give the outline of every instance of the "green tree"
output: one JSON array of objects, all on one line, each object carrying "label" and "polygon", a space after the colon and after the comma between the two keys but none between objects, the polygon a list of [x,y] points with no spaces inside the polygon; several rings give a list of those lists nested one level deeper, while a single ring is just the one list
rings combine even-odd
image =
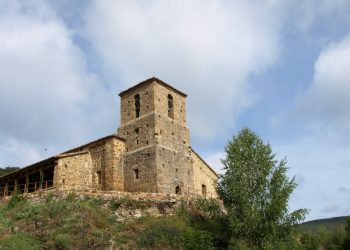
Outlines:
[{"label": "green tree", "polygon": [[253,132],[249,128],[245,128],[225,146],[226,157],[223,161],[225,173],[221,178],[218,187],[218,191],[228,212],[228,216],[230,227],[230,245],[232,249],[291,249],[296,242],[295,235],[295,227],[300,221],[304,220],[307,210],[301,209],[289,213],[288,208],[288,200],[296,185],[294,178],[290,181],[286,175],[287,169],[286,164],[286,160],[277,161],[273,152],[269,144],[264,144],[262,140]]},{"label": "green tree", "polygon": [[9,167],[1,168],[0,169],[0,176],[2,176],[9,173],[16,171],[20,169],[19,167],[13,167],[7,166]]}]

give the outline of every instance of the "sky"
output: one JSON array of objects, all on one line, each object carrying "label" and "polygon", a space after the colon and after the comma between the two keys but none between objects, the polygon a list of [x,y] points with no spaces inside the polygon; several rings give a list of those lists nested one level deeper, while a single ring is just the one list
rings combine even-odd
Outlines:
[{"label": "sky", "polygon": [[290,210],[301,208],[311,209],[306,220],[350,215],[350,71],[350,1],[346,0],[260,0],[176,0],[135,1],[53,0],[0,0],[0,166],[25,166],[79,145],[115,132],[120,123],[120,107],[119,92],[146,79],[155,76],[188,94],[187,101],[187,120],[191,135],[191,144],[215,170],[222,174],[221,160],[225,157],[224,148],[228,141],[244,127],[249,127],[271,146],[278,159],[287,158],[290,179],[295,176],[298,186],[290,199]]}]

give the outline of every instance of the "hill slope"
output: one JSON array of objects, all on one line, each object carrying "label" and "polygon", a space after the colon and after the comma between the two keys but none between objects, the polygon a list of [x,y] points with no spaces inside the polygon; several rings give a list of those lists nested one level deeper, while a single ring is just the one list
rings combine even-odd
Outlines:
[{"label": "hill slope", "polygon": [[350,216],[343,216],[341,217],[335,217],[331,218],[314,220],[310,221],[300,224],[301,229],[308,231],[317,231],[317,229],[322,228],[324,228],[328,230],[334,230],[338,229],[343,228],[346,226],[346,222],[349,217],[350,219]]}]

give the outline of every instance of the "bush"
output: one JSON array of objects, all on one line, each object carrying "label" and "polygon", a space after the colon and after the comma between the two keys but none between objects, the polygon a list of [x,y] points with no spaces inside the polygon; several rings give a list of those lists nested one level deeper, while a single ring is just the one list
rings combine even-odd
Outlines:
[{"label": "bush", "polygon": [[17,195],[19,194],[16,194],[12,195],[10,200],[8,204],[7,205],[7,209],[9,209],[13,208],[19,204],[25,201],[25,199],[21,196]]},{"label": "bush", "polygon": [[194,249],[199,250],[207,250],[214,249],[212,241],[212,238],[209,233],[208,233],[204,231],[194,230],[189,230],[191,231],[186,231],[183,233],[181,238],[182,240],[183,249],[186,250],[190,250]]},{"label": "bush", "polygon": [[5,207],[1,206],[0,207],[0,230],[3,229],[9,229],[11,226],[11,221],[7,218],[5,217],[4,213]]},{"label": "bush", "polygon": [[304,233],[300,238],[300,242],[302,246],[301,248],[307,250],[315,250],[319,249],[320,243],[318,237],[309,233]]},{"label": "bush", "polygon": [[58,249],[69,249],[70,243],[70,235],[68,234],[57,234],[55,237],[55,247]]},{"label": "bush", "polygon": [[139,240],[139,244],[138,242],[140,248],[153,249],[179,249],[181,245],[181,235],[184,230],[185,225],[181,225],[181,221],[171,221],[171,219],[162,219],[151,225],[147,227],[141,234]]},{"label": "bush", "polygon": [[39,206],[34,204],[31,204],[27,206],[23,211],[19,211],[16,216],[18,220],[23,219],[32,219],[39,214],[40,210]]},{"label": "bush", "polygon": [[54,193],[53,192],[49,192],[47,195],[46,199],[46,203],[49,203],[53,201],[54,199]]}]

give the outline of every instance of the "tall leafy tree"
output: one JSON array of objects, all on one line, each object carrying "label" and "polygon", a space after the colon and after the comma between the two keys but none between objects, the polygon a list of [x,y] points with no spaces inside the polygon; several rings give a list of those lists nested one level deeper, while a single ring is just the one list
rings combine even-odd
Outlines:
[{"label": "tall leafy tree", "polygon": [[294,235],[295,229],[295,225],[302,221],[307,213],[307,209],[300,209],[290,213],[288,209],[288,200],[296,185],[294,178],[290,180],[286,174],[287,171],[286,160],[277,161],[270,145],[265,143],[253,132],[249,128],[245,128],[228,143],[225,149],[226,153],[226,157],[223,161],[225,172],[218,185],[218,191],[228,212],[231,239],[230,244],[233,249],[255,249],[282,249],[284,248],[291,249],[296,241]]}]

